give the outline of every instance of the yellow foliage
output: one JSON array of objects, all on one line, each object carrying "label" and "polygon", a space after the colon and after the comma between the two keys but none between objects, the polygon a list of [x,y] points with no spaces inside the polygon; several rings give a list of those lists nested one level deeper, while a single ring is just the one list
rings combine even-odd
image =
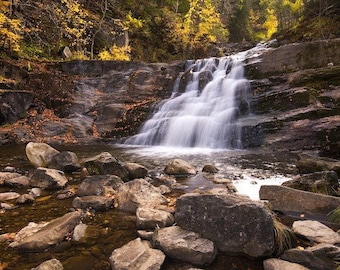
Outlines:
[{"label": "yellow foliage", "polygon": [[118,46],[114,44],[112,47],[107,50],[104,50],[100,52],[98,56],[99,56],[100,60],[105,60],[124,61],[130,61],[131,59],[130,55],[131,51],[131,50],[130,46],[128,46],[118,47]]},{"label": "yellow foliage", "polygon": [[275,15],[275,11],[272,9],[268,9],[267,12],[268,13],[267,16],[266,20],[263,26],[267,29],[266,38],[268,39],[277,31],[278,23],[277,17]]}]

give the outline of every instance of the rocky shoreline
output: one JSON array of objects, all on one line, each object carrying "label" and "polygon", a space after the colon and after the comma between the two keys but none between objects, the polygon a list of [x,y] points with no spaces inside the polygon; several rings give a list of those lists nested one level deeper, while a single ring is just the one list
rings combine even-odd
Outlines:
[{"label": "rocky shoreline", "polygon": [[[338,265],[340,236],[333,228],[340,228],[336,223],[332,223],[328,216],[330,210],[337,209],[340,204],[338,175],[340,168],[339,161],[302,155],[297,165],[300,172],[304,173],[281,186],[262,186],[260,192],[261,201],[254,201],[242,195],[237,194],[231,182],[226,182],[208,190],[198,190],[182,195],[173,196],[173,191],[178,183],[176,178],[186,176],[193,176],[203,170],[207,177],[213,178],[218,169],[212,164],[207,164],[201,170],[180,159],[171,159],[161,174],[156,177],[151,174],[147,168],[137,163],[121,162],[107,152],[80,160],[75,153],[68,151],[59,151],[44,143],[29,143],[26,147],[26,156],[35,168],[27,175],[15,172],[15,168],[7,167],[0,174],[0,185],[8,188],[8,192],[0,193],[2,215],[9,213],[19,206],[31,205],[40,200],[43,192],[48,191],[59,200],[70,200],[69,210],[63,215],[50,220],[49,218],[38,223],[31,222],[18,232],[11,231],[0,235],[2,245],[19,253],[33,253],[55,249],[62,249],[66,242],[72,245],[85,245],[99,237],[94,231],[101,231],[87,224],[89,215],[96,215],[113,209],[131,214],[134,218],[136,226],[136,237],[114,250],[99,269],[161,269],[166,257],[184,264],[181,269],[214,269],[209,267],[218,254],[225,254],[249,257],[263,262],[263,269],[336,269]],[[33,269],[64,269],[62,262],[53,257]],[[295,211],[300,215],[292,225],[288,227],[279,222],[279,215],[284,215]],[[325,217],[333,229],[315,220],[311,220],[307,217],[314,214]],[[1,265],[7,265],[11,270],[11,262],[1,261]],[[326,192],[332,190],[333,196],[314,192]],[[9,190],[14,187],[19,188],[20,194]]]}]

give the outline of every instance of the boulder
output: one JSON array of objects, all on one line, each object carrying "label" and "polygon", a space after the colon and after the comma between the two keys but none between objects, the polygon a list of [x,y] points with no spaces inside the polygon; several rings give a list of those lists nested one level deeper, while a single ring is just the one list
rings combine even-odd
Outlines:
[{"label": "boulder", "polygon": [[128,172],[120,163],[117,159],[113,157],[110,153],[106,152],[102,152],[102,153],[94,157],[84,160],[84,165],[87,169],[90,175],[104,175],[109,174],[116,175],[122,179],[123,181],[127,181],[129,180],[129,176]]},{"label": "boulder", "polygon": [[174,160],[170,160],[165,169],[164,172],[169,175],[179,175],[177,176],[184,175],[192,175],[196,174],[196,169],[191,164],[186,161],[179,159],[172,159]]},{"label": "boulder", "polygon": [[172,226],[170,227],[162,228],[157,230],[154,234],[153,239],[153,245],[161,250],[168,256],[175,259],[184,261],[189,262],[196,265],[208,265],[212,263],[216,256],[217,250],[213,242],[207,239],[203,238],[198,234],[193,232],[184,230],[178,226]]},{"label": "boulder", "polygon": [[288,187],[301,190],[325,194],[334,196],[338,194],[339,183],[337,174],[333,171],[321,171],[323,172],[318,172],[300,175],[293,178],[292,180],[284,182],[282,185]]},{"label": "boulder", "polygon": [[309,173],[321,171],[335,171],[337,174],[339,178],[340,176],[340,161],[338,160],[324,157],[320,157],[313,155],[302,153],[303,154],[299,154],[299,159],[296,165],[300,173]]},{"label": "boulder", "polygon": [[124,184],[119,187],[117,194],[115,198],[115,203],[119,209],[129,212],[135,213],[138,207],[156,208],[167,203],[167,199],[162,195],[160,190],[156,187],[152,185],[144,179],[135,179]]},{"label": "boulder", "polygon": [[317,221],[311,220],[302,220],[300,221],[295,221],[292,226],[292,229],[294,232],[303,236],[309,240],[316,243],[336,244],[340,244],[340,234],[336,232],[335,232],[330,228],[323,224]]},{"label": "boulder", "polygon": [[122,247],[114,250],[111,255],[109,259],[110,259],[111,269],[114,270],[156,270],[160,269],[165,259],[165,256],[162,251],[150,248],[149,245],[137,238],[137,239],[131,241]]},{"label": "boulder", "polygon": [[184,229],[199,233],[203,237],[213,241],[220,250],[232,254],[245,254],[252,257],[261,257],[271,255],[274,247],[274,228],[272,214],[262,203],[253,201],[246,197],[238,196],[234,194],[229,194],[222,189],[216,189],[201,194],[197,193],[190,193],[183,195],[177,199],[177,208],[175,216],[176,223]]},{"label": "boulder", "polygon": [[148,170],[143,166],[139,164],[135,163],[125,163],[124,166],[124,168],[128,171],[130,179],[143,178],[147,175]]},{"label": "boulder", "polygon": [[174,218],[172,214],[166,211],[143,207],[139,207],[136,212],[137,222],[136,220],[137,228],[140,229],[154,229],[158,227],[166,227],[172,225],[174,222]]},{"label": "boulder", "polygon": [[208,164],[204,165],[204,166],[202,170],[202,172],[212,173],[216,173],[218,172],[218,168],[212,164]]},{"label": "boulder", "polygon": [[77,155],[75,153],[68,151],[63,151],[53,156],[51,162],[48,167],[54,169],[60,170],[66,172],[72,172],[77,171],[81,169],[81,165],[79,163]]},{"label": "boulder", "polygon": [[299,264],[304,266],[310,269],[317,270],[322,270],[337,269],[338,265],[338,259],[340,256],[340,248],[336,246],[328,244],[319,244],[313,247],[309,247],[303,250],[297,248],[293,249],[287,250],[281,255],[280,259]]},{"label": "boulder", "polygon": [[86,196],[82,197],[77,197],[73,200],[72,205],[74,208],[81,209],[85,209],[102,210],[106,210],[112,207],[113,205],[113,199],[108,197],[102,196]]},{"label": "boulder", "polygon": [[64,268],[60,261],[56,259],[52,259],[47,261],[46,261],[42,263],[38,266],[37,267],[30,269],[33,270],[63,270]]},{"label": "boulder", "polygon": [[21,196],[17,198],[16,203],[19,204],[29,204],[34,202],[35,200],[35,199],[32,195],[28,194],[22,194],[24,195],[19,195]]},{"label": "boulder", "polygon": [[93,175],[85,178],[79,186],[76,192],[77,196],[83,196],[98,195],[96,196],[105,195],[106,190],[110,189],[114,191],[118,190],[120,186],[124,184],[123,180],[117,176],[115,175]]},{"label": "boulder", "polygon": [[29,225],[30,228],[24,228],[16,234],[14,241],[9,246],[18,250],[26,252],[37,252],[42,251],[62,241],[66,235],[73,231],[74,227],[80,222],[81,216],[81,212],[75,211],[66,214],[47,223]]},{"label": "boulder", "polygon": [[283,260],[275,258],[271,258],[269,259],[264,260],[263,264],[264,270],[308,270],[310,269],[301,265]]},{"label": "boulder", "polygon": [[37,143],[31,142],[26,145],[26,149],[25,149],[28,160],[36,167],[47,167],[50,163],[54,155],[55,155],[59,153],[59,151],[57,150],[45,143]]},{"label": "boulder", "polygon": [[340,205],[340,198],[321,194],[298,190],[287,187],[281,186],[267,185],[263,185],[260,189],[259,194],[261,200],[268,200],[271,204],[273,209],[281,212],[284,214],[288,214],[291,212],[297,213],[301,213],[313,215],[317,214],[319,217],[322,216],[327,218],[328,213],[329,213]]},{"label": "boulder", "polygon": [[57,170],[53,169],[48,169],[44,168],[40,167],[42,168],[37,168],[33,173],[30,179],[30,185],[33,187],[37,187],[50,190],[63,188],[68,183],[68,179],[67,179],[62,171]]}]

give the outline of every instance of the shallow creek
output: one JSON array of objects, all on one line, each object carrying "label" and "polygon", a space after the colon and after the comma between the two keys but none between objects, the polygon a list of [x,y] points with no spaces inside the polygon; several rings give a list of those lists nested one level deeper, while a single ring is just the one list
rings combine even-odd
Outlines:
[{"label": "shallow creek", "polygon": [[[254,199],[258,198],[258,190],[262,184],[280,184],[296,173],[295,164],[296,154],[288,152],[271,152],[264,149],[258,150],[209,151],[202,149],[174,149],[154,147],[142,148],[128,147],[117,145],[104,144],[100,145],[73,145],[53,146],[60,151],[74,151],[79,158],[91,157],[104,151],[109,152],[122,162],[137,162],[148,168],[151,176],[162,174],[165,167],[169,160],[173,158],[181,158],[196,166],[199,173],[205,164],[214,164],[220,171],[212,177],[216,179],[231,179],[240,193],[245,194]],[[135,216],[113,209],[104,212],[86,213],[83,223],[89,225],[93,239],[84,243],[74,243],[70,241],[65,241],[57,246],[41,253],[19,253],[7,247],[9,242],[0,242],[0,269],[15,270],[31,269],[46,260],[53,258],[60,260],[66,270],[79,269],[110,269],[109,261],[108,259],[114,249],[120,247],[137,237],[137,233]],[[0,215],[0,234],[14,233],[26,226],[30,222],[50,221],[71,211],[73,198],[62,200],[56,200],[56,191],[46,191],[31,205],[23,205],[11,210],[1,210]],[[0,146],[0,170],[7,166],[15,167],[21,174],[27,174],[34,169],[29,163],[25,155],[25,145],[20,146]],[[219,255],[213,264],[203,269],[263,269],[261,260],[254,261],[244,258]],[[178,185],[170,196],[176,196],[197,189],[208,189],[215,186],[212,181],[203,177],[177,179]],[[184,263],[167,260],[161,269],[188,269]],[[25,189],[16,189],[0,185],[0,192],[15,191],[21,194],[29,192]],[[80,182],[75,176],[70,182],[69,186],[76,188]]]}]

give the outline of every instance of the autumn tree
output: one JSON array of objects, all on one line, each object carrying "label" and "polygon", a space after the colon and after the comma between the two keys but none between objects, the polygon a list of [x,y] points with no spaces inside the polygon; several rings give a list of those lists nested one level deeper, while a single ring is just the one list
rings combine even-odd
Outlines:
[{"label": "autumn tree", "polygon": [[22,38],[21,33],[22,32],[20,20],[13,18],[10,17],[11,9],[11,4],[9,1],[5,1],[1,0],[0,3],[0,33],[1,45],[2,49],[6,49],[10,51],[13,51],[18,52],[20,48],[20,42]]}]

